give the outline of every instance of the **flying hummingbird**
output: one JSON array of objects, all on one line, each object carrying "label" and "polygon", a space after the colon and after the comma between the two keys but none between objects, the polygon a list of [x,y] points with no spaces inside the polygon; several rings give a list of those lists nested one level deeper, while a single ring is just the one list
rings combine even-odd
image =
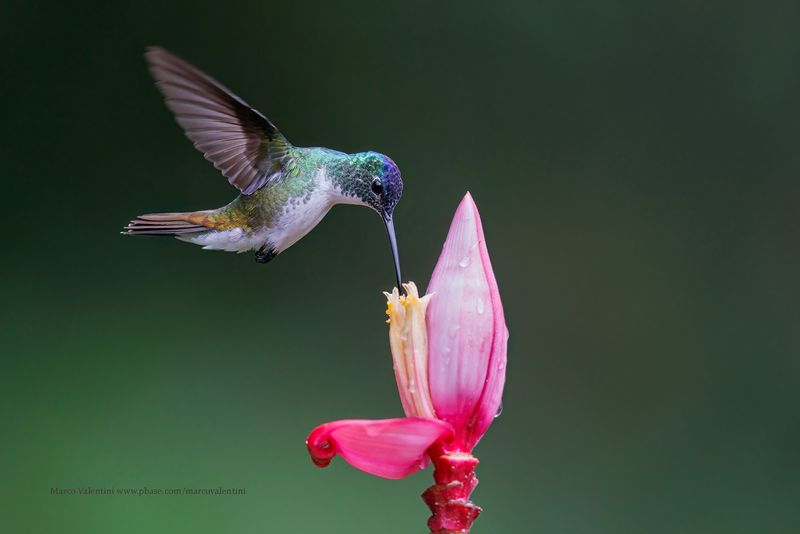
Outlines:
[{"label": "flying hummingbird", "polygon": [[152,46],[145,54],[149,69],[175,118],[195,147],[240,191],[239,196],[229,204],[217,209],[178,213],[156,213],[137,216],[122,232],[127,235],[167,235],[214,250],[241,252],[255,250],[255,261],[266,263],[298,241],[316,226],[335,204],[352,204],[370,207],[382,217],[388,232],[398,286],[402,288],[398,253],[392,217],[403,190],[403,184],[398,167],[388,156],[375,152],[345,153],[321,147],[305,148],[295,147],[282,135],[271,121],[211,77],[164,49]]}]

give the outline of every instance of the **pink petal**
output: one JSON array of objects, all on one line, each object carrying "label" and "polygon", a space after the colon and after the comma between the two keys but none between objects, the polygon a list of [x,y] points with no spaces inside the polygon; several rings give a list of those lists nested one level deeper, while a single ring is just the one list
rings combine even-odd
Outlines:
[{"label": "pink petal", "polygon": [[431,395],[437,417],[451,423],[455,427],[457,445],[471,449],[487,429],[499,408],[505,379],[507,332],[499,293],[486,246],[479,213],[471,195],[467,193],[455,213],[446,241],[430,282],[427,293],[432,295],[427,314],[429,353],[429,379]]},{"label": "pink petal", "polygon": [[400,479],[424,468],[428,462],[426,451],[435,443],[452,435],[452,427],[447,423],[434,419],[412,418],[379,420],[340,420],[324,424],[314,429],[309,435],[306,442],[312,460],[318,467],[326,467],[337,453],[355,468],[376,476],[392,479]]}]

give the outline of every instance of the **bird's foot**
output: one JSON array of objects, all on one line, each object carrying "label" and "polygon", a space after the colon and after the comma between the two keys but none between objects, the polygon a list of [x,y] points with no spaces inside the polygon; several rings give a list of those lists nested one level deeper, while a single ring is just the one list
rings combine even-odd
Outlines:
[{"label": "bird's foot", "polygon": [[255,256],[255,260],[260,263],[266,263],[270,261],[278,255],[277,251],[266,245],[256,251]]}]

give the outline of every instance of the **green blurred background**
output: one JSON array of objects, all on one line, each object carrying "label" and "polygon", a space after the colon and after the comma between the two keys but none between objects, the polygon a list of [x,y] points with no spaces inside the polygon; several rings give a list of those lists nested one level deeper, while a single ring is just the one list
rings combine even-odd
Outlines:
[{"label": "green blurred background", "polygon": [[[505,410],[475,452],[482,460],[474,500],[485,508],[475,533],[800,533],[800,263],[798,214],[800,118],[800,6],[795,2],[405,2],[141,2],[4,2],[0,7],[3,208],[0,533],[267,532],[423,532],[428,512],[418,495],[432,482],[428,471],[398,482],[372,478],[336,460],[327,471],[312,466],[302,441],[315,424],[338,418],[401,415],[390,361],[381,292],[393,283],[388,246],[380,220],[367,210],[338,207],[303,241],[266,267],[247,256],[212,252],[168,239],[131,239],[117,234],[130,217],[143,212],[211,208],[228,202],[236,193],[184,138],[154,87],[142,60],[145,45],[167,46],[220,79],[274,121],[295,144],[355,151],[374,149],[390,154],[403,170],[407,187],[396,217],[405,277],[426,286],[457,202],[470,189],[480,207],[511,334]],[[247,496],[52,496],[50,487],[244,487]]]}]

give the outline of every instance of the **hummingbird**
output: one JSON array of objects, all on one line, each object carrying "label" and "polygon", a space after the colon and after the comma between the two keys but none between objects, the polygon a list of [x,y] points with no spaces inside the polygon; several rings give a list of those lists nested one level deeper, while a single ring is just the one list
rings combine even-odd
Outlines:
[{"label": "hummingbird", "polygon": [[240,192],[233,201],[221,208],[186,212],[140,214],[124,228],[124,235],[166,235],[201,246],[205,249],[230,251],[240,253],[254,249],[256,262],[267,263],[309,233],[335,204],[349,204],[369,207],[382,217],[388,234],[398,288],[402,287],[399,258],[392,216],[402,194],[403,184],[398,167],[387,155],[372,151],[349,154],[323,147],[297,147],[291,144],[269,119],[214,79],[175,55],[160,47],[149,47],[145,54],[150,72],[177,122],[194,145]]}]

